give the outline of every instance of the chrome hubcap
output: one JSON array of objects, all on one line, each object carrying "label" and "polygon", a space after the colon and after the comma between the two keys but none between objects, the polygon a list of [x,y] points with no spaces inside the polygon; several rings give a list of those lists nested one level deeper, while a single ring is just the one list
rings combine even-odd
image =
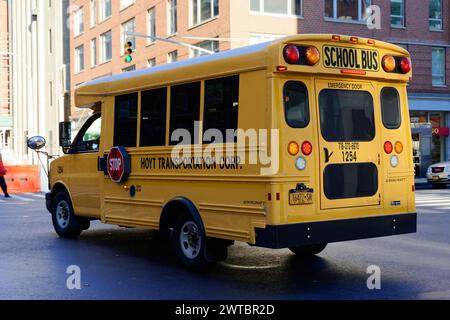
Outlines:
[{"label": "chrome hubcap", "polygon": [[68,204],[65,200],[59,202],[56,211],[56,219],[59,226],[60,227],[64,229],[68,226],[70,217],[70,208]]},{"label": "chrome hubcap", "polygon": [[181,229],[180,239],[180,243],[183,253],[187,258],[191,259],[195,259],[199,255],[201,247],[201,237],[196,224],[191,221],[187,221]]}]

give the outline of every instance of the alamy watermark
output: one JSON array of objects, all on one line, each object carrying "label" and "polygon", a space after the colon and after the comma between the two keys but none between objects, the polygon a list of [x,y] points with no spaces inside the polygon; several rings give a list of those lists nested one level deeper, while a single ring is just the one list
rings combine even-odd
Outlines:
[{"label": "alamy watermark", "polygon": [[366,284],[368,289],[371,290],[381,290],[381,269],[379,266],[375,265],[370,265],[372,266],[367,267],[366,273],[371,275],[367,278]]},{"label": "alamy watermark", "polygon": [[72,266],[68,266],[66,270],[66,274],[69,275],[66,281],[66,285],[67,289],[72,290],[81,290],[81,269],[79,266],[75,265],[70,265]]}]

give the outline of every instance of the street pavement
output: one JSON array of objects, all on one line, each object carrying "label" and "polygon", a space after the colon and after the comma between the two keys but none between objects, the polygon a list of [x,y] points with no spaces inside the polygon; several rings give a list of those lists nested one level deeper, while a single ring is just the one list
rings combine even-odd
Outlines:
[{"label": "street pavement", "polygon": [[[450,299],[450,190],[417,190],[418,234],[413,234],[332,244],[320,255],[308,260],[298,259],[287,250],[274,250],[258,248],[239,243],[230,248],[228,259],[206,274],[191,273],[183,268],[173,255],[170,243],[163,241],[153,232],[134,229],[124,229],[95,222],[78,240],[64,240],[57,237],[52,227],[50,214],[45,210],[44,194],[27,194],[13,195],[13,199],[0,198],[0,299],[202,299],[366,299]],[[66,283],[69,276],[66,272],[68,267],[75,265],[81,269],[81,290],[68,290]],[[379,266],[381,273],[381,289],[369,290],[367,286],[367,268],[372,265]]]}]

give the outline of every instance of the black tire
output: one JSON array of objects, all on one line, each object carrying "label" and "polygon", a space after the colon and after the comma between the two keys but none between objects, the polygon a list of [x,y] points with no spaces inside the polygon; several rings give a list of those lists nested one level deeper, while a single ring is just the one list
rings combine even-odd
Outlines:
[{"label": "black tire", "polygon": [[78,237],[83,230],[87,230],[90,226],[90,222],[88,219],[77,217],[74,212],[71,200],[67,193],[63,191],[59,191],[55,196],[52,202],[52,220],[54,228],[56,232],[60,237],[68,239],[74,239]]},{"label": "black tire", "polygon": [[203,230],[203,226],[189,214],[183,213],[179,218],[175,224],[173,232],[173,239],[174,249],[178,257],[186,268],[187,267],[190,271],[202,272],[219,261],[225,259],[227,255],[227,247],[219,241],[213,241],[214,239],[207,238]]},{"label": "black tire", "polygon": [[316,255],[320,253],[326,248],[327,244],[328,243],[323,243],[325,244],[310,245],[295,247],[288,248],[294,253],[294,254],[300,257],[311,257]]}]

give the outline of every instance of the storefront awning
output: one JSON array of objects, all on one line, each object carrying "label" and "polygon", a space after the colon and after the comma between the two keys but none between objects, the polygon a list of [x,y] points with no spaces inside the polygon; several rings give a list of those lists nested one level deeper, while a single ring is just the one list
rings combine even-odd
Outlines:
[{"label": "storefront awning", "polygon": [[450,95],[444,94],[409,94],[409,109],[413,111],[435,111],[442,112],[446,111],[450,112]]}]

